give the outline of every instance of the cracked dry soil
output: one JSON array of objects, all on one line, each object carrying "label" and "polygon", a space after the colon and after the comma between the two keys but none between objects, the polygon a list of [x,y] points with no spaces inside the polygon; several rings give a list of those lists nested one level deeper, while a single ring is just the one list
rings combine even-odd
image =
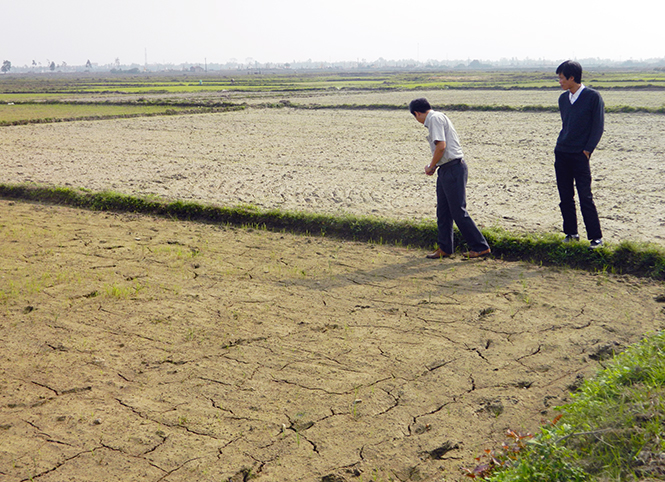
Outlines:
[{"label": "cracked dry soil", "polygon": [[662,284],[641,279],[542,267],[496,259],[427,261],[420,250],[128,215],[82,211],[70,208],[0,200],[0,481],[246,481],[460,480],[483,449],[499,446],[506,429],[534,431],[543,420],[551,420],[582,378],[592,376],[612,352],[663,326]]}]

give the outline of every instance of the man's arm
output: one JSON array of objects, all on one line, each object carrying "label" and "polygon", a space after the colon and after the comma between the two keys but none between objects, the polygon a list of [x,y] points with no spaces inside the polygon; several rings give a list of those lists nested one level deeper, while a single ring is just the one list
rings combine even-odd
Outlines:
[{"label": "man's arm", "polygon": [[446,141],[435,141],[435,148],[432,159],[429,165],[425,169],[425,174],[432,176],[436,170],[436,166],[443,156],[446,146]]},{"label": "man's arm", "polygon": [[597,93],[597,101],[594,107],[593,117],[593,121],[588,141],[584,150],[585,155],[589,158],[601,139],[604,129],[604,102],[601,96]]}]

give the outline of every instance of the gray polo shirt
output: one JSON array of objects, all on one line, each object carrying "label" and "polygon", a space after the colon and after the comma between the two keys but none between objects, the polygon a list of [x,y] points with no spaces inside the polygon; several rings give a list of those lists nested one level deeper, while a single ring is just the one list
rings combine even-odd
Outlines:
[{"label": "gray polo shirt", "polygon": [[444,114],[431,109],[426,118],[424,125],[428,130],[429,133],[427,137],[433,155],[436,146],[435,141],[446,141],[446,148],[442,158],[437,164],[439,166],[453,160],[463,158],[463,153],[459,139],[451,120]]}]

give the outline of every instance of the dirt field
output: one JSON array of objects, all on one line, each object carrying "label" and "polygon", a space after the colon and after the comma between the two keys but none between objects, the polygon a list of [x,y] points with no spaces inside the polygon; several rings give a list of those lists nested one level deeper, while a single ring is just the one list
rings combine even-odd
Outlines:
[{"label": "dirt field", "polygon": [[425,260],[423,251],[126,215],[119,215],[0,200],[0,480],[4,482],[85,480],[106,481],[243,481],[254,477],[260,481],[462,480],[462,467],[474,467],[473,457],[503,441],[505,429],[531,431],[557,414],[551,407],[565,402],[580,379],[594,374],[608,353],[663,327],[662,284],[631,278],[552,269],[495,260]]},{"label": "dirt field", "polygon": [[[251,110],[221,114],[5,127],[0,138],[0,182],[30,182],[199,201],[227,205],[243,203],[266,207],[332,213],[350,213],[404,219],[434,218],[435,214],[434,180],[422,172],[430,154],[425,140],[426,130],[406,112],[360,111],[306,111],[289,109]],[[469,211],[480,226],[503,226],[511,230],[561,232],[561,222],[553,168],[553,147],[560,124],[557,113],[452,112],[451,117],[459,132],[470,169],[468,191]],[[631,240],[665,242],[665,200],[662,188],[665,171],[662,161],[665,151],[665,116],[642,114],[608,115],[606,133],[592,160],[595,196],[606,241]]]},{"label": "dirt field", "polygon": [[[464,479],[462,467],[474,467],[474,457],[504,441],[505,429],[532,431],[558,414],[552,408],[565,402],[582,378],[593,375],[610,353],[664,327],[663,284],[634,278],[546,268],[494,259],[430,261],[421,250],[115,214],[0,200],[0,482],[85,480],[208,481],[451,481]],[[248,203],[263,207],[420,219],[434,217],[434,180],[421,173],[428,156],[424,130],[407,112],[266,110],[251,109],[235,113],[10,127],[0,130],[0,182],[29,182],[223,204]],[[559,233],[560,223],[551,153],[559,122],[557,114],[450,113],[460,133],[470,167],[469,210],[479,225]],[[593,158],[594,190],[607,240],[665,240],[665,205],[662,192],[665,116],[608,114],[606,135]]]}]

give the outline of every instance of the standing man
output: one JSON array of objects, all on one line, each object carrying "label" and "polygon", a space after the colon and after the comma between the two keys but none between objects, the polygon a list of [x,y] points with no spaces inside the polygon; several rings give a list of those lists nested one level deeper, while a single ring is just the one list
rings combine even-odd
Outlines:
[{"label": "standing man", "polygon": [[601,96],[596,90],[586,87],[582,83],[582,68],[579,63],[572,61],[565,61],[556,69],[562,89],[567,90],[559,98],[559,106],[562,122],[562,128],[558,137],[555,150],[555,170],[565,237],[564,242],[568,243],[579,240],[574,192],[576,186],[579,198],[581,210],[591,249],[599,248],[603,243],[599,219],[591,190],[590,158],[602,136],[604,128],[604,103]]},{"label": "standing man", "polygon": [[482,257],[491,253],[488,243],[466,210],[466,186],[468,175],[468,169],[463,159],[463,154],[457,133],[448,117],[442,113],[434,111],[424,97],[412,101],[409,106],[410,111],[418,121],[428,129],[428,139],[433,157],[425,169],[427,175],[432,176],[438,168],[438,175],[436,187],[437,201],[438,249],[425,257],[435,259],[451,256],[454,252],[453,237],[453,220],[470,248],[464,255],[470,258]]}]

